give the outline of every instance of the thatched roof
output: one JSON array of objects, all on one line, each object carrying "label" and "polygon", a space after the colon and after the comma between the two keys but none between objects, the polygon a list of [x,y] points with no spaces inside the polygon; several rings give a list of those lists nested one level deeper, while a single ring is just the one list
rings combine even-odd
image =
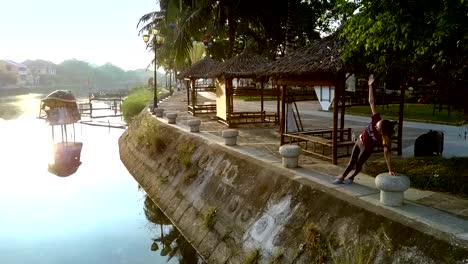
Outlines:
[{"label": "thatched roof", "polygon": [[67,102],[76,102],[76,99],[70,91],[62,90],[56,90],[48,95],[42,100],[45,101],[51,101],[55,100]]},{"label": "thatched roof", "polygon": [[272,61],[250,51],[244,51],[239,55],[230,59],[229,59],[224,62],[211,73],[216,77],[223,76],[226,78],[249,78],[256,77],[257,70],[265,67],[271,63]]},{"label": "thatched roof", "polygon": [[318,40],[305,47],[301,48],[282,58],[259,70],[261,76],[269,76],[278,78],[285,77],[298,77],[300,78],[334,74],[335,74],[344,68],[344,63],[341,58],[340,49],[344,43],[344,39],[339,37],[337,32],[335,34],[320,40]]},{"label": "thatched roof", "polygon": [[189,78],[191,79],[210,78],[215,77],[209,74],[209,73],[221,64],[221,62],[214,60],[210,57],[206,56],[206,57],[200,60],[188,68],[181,72],[178,76],[179,79]]},{"label": "thatched roof", "polygon": [[76,99],[70,91],[58,90],[53,92],[48,95],[42,100],[41,107],[47,114],[47,118],[46,118],[50,125],[58,125],[71,124],[76,122],[80,120],[81,116],[78,110]]}]

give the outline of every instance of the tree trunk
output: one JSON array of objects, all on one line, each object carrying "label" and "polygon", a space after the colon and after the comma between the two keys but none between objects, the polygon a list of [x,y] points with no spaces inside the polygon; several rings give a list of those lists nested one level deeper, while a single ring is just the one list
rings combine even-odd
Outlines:
[{"label": "tree trunk", "polygon": [[296,5],[296,0],[288,0],[288,13],[286,29],[286,45],[285,54],[289,54],[294,51],[295,47],[296,27]]}]

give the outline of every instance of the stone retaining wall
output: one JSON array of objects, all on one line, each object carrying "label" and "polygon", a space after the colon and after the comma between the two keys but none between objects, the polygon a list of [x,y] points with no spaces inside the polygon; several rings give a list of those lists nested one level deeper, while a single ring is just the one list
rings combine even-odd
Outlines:
[{"label": "stone retaining wall", "polygon": [[295,180],[291,171],[241,154],[224,146],[211,142],[199,135],[159,121],[145,112],[141,113],[119,140],[121,159],[129,171],[155,202],[208,263],[258,263],[309,263],[358,263],[359,256],[372,257],[374,261],[368,263],[462,263],[468,254],[467,245],[445,234],[384,209],[367,203],[356,198],[307,180]]}]

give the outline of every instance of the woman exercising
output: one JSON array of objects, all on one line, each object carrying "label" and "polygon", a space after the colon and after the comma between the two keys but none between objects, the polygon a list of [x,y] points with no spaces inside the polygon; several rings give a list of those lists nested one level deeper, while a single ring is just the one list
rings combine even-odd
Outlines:
[{"label": "woman exercising", "polygon": [[[361,171],[363,165],[373,152],[376,146],[383,147],[384,149],[384,156],[388,169],[390,175],[395,176],[391,166],[391,137],[395,123],[389,120],[382,119],[380,115],[375,108],[375,103],[373,91],[374,76],[371,74],[368,81],[369,89],[369,103],[372,111],[371,122],[363,131],[358,138],[354,147],[353,148],[350,160],[345,170],[342,175],[335,179],[333,183],[338,184],[344,183],[345,184],[352,184],[355,176]],[[352,175],[348,179],[347,176],[354,167],[355,169]]]}]

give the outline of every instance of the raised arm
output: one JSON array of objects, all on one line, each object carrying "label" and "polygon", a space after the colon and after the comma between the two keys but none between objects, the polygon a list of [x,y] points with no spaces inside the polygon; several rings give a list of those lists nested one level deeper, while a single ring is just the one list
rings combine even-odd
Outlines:
[{"label": "raised arm", "polygon": [[372,114],[373,115],[377,113],[375,107],[375,101],[374,97],[372,84],[374,83],[374,77],[372,73],[369,77],[368,83],[369,87],[369,96],[368,100],[371,108]]}]

